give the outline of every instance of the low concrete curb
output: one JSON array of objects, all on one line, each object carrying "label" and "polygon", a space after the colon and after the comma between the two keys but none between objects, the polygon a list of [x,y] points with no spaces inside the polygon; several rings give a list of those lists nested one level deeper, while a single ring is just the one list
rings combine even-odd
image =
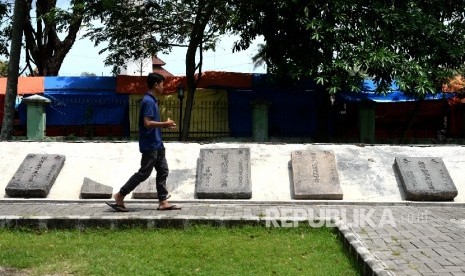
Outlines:
[{"label": "low concrete curb", "polygon": [[[10,205],[19,210],[18,215],[0,215],[0,228],[19,229],[23,228],[44,230],[53,229],[74,229],[83,230],[89,228],[100,228],[121,229],[139,227],[146,229],[167,228],[185,228],[197,225],[209,225],[221,227],[229,227],[251,225],[266,227],[292,227],[308,221],[308,218],[287,216],[267,217],[263,211],[267,208],[282,208],[279,210],[289,210],[293,208],[301,208],[302,204],[286,203],[257,203],[239,204],[235,201],[226,201],[230,203],[224,205],[225,201],[207,201],[186,203],[186,209],[207,209],[202,215],[199,211],[181,215],[178,211],[153,212],[149,215],[145,212],[136,212],[120,213],[110,212],[106,215],[103,211],[81,215],[67,214],[75,212],[76,208],[88,212],[97,206],[103,206],[97,209],[105,209],[103,201],[99,200],[71,201],[61,201],[39,200],[30,201],[12,200],[1,200],[0,206]],[[312,221],[319,221],[321,225],[334,225],[346,248],[356,259],[364,275],[394,275],[369,249],[355,232],[342,221],[337,218],[323,218],[315,217]],[[146,205],[153,206],[156,201],[149,200],[127,202],[135,209],[147,210]],[[38,209],[48,209],[48,215],[34,213]],[[313,202],[314,206],[325,208],[324,202]],[[235,213],[226,211],[226,209],[235,210]],[[306,201],[306,207],[313,205]],[[213,208],[209,212],[208,208]],[[270,220],[275,220],[271,224]]]},{"label": "low concrete curb", "polygon": [[337,226],[339,233],[342,238],[345,247],[356,259],[361,268],[363,275],[378,276],[390,276],[395,274],[390,271],[386,269],[385,265],[371,253],[367,247],[350,228],[341,222],[338,222]]}]

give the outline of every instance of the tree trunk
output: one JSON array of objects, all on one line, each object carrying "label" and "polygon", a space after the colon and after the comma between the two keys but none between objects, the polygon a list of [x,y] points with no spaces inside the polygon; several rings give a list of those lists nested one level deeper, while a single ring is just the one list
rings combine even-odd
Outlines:
[{"label": "tree trunk", "polygon": [[23,23],[26,13],[26,0],[15,0],[13,24],[12,29],[12,35],[10,55],[8,66],[8,72],[6,92],[4,111],[4,115],[0,137],[0,141],[11,140],[12,138],[14,122],[14,114],[15,102],[17,94],[17,88],[19,72],[19,66],[21,49],[21,45],[23,33]]},{"label": "tree trunk", "polygon": [[213,3],[206,2],[205,5],[199,5],[203,11],[198,11],[191,35],[186,55],[186,68],[187,90],[187,98],[183,121],[181,133],[181,141],[187,141],[189,133],[192,112],[194,99],[194,95],[197,85],[201,78],[201,74],[202,54],[199,63],[199,73],[196,80],[195,74],[196,68],[196,63],[195,59],[197,47],[201,46],[204,38],[204,33],[207,23],[209,22],[215,8]]},{"label": "tree trunk", "polygon": [[62,42],[59,37],[57,31],[57,23],[53,22],[47,22],[39,18],[50,12],[56,7],[56,0],[38,0],[36,5],[37,21],[35,29],[30,19],[25,18],[25,25],[24,32],[26,44],[27,57],[30,57],[26,61],[28,64],[32,61],[37,67],[38,75],[43,76],[57,76],[64,60],[76,40],[78,31],[80,30],[83,18],[83,12],[82,8],[84,3],[82,0],[74,1],[72,8],[72,19],[69,20],[68,31],[67,35]]},{"label": "tree trunk", "polygon": [[195,71],[196,71],[195,57],[196,53],[197,45],[191,38],[186,55],[186,68],[187,90],[187,95],[186,104],[183,121],[181,133],[182,133],[181,137],[181,141],[187,141],[189,133],[191,117],[193,106],[194,98],[196,87]]}]

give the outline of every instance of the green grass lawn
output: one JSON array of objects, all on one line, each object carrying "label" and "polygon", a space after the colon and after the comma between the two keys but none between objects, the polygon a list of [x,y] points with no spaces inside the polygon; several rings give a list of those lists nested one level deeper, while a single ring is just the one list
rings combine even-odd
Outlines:
[{"label": "green grass lawn", "polygon": [[95,229],[82,231],[74,230],[55,230],[45,231],[0,229],[0,267],[13,268],[31,275],[168,275],[359,275],[358,267],[342,246],[342,242],[332,229],[303,227],[293,228],[270,228],[251,226],[224,228],[205,226],[198,226],[185,229],[127,229],[121,230]]}]

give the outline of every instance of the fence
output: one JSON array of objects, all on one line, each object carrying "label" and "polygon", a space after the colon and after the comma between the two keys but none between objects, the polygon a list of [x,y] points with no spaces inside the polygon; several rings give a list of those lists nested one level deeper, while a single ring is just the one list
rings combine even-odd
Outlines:
[{"label": "fence", "polygon": [[[217,99],[200,99],[194,100],[189,131],[189,137],[200,139],[204,138],[227,137],[230,135],[227,97],[221,97]],[[177,122],[178,128],[173,130],[169,129],[162,129],[163,137],[169,139],[178,139],[180,134],[181,121],[180,114],[180,101],[173,96],[169,97],[160,97],[159,102],[160,118],[163,122],[169,118]],[[140,108],[141,95],[131,95],[129,102],[130,131],[132,135],[137,135],[139,128],[138,124]],[[186,106],[186,99],[183,100],[183,110]],[[186,114],[183,111],[183,116]]]},{"label": "fence", "polygon": [[[377,143],[384,143],[388,144],[406,142],[412,143],[417,142],[438,142],[445,137],[451,136],[447,132],[447,123],[449,115],[449,108],[446,100],[430,100],[426,101],[394,102],[383,103],[383,102],[374,103],[374,138]],[[334,128],[335,140],[342,142],[351,142],[359,141],[359,130],[362,122],[358,117],[360,110],[360,103],[343,103],[336,108],[334,116]]]}]

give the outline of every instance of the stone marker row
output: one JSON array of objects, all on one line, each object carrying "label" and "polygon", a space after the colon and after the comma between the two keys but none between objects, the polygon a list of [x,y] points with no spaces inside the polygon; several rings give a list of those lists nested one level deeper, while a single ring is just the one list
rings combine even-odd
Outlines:
[{"label": "stone marker row", "polygon": [[[83,183],[81,190],[80,198],[85,199],[107,199],[112,197],[113,191],[113,187],[102,184],[85,177]],[[157,199],[158,195],[156,189],[155,177],[149,177],[148,179],[139,184],[136,188],[132,193],[132,199]]]},{"label": "stone marker row", "polygon": [[452,180],[446,167],[441,158],[433,157],[426,158],[418,157],[396,157],[394,166],[399,176],[406,195],[406,200],[421,201],[443,201],[452,200],[459,194]]},{"label": "stone marker row", "polygon": [[[197,176],[195,189],[196,197],[200,199],[248,199],[252,197],[250,150],[246,148],[224,148],[222,149],[201,149],[197,167]],[[292,193],[293,199],[336,200],[342,200],[343,194],[340,186],[335,154],[330,151],[321,151],[307,150],[291,152]],[[425,201],[452,200],[457,196],[458,192],[441,158],[405,157],[396,157],[394,163],[395,171],[398,175],[407,200],[421,200]],[[5,190],[7,195],[11,197],[46,197],[64,164],[65,156],[50,154],[28,154],[8,184]],[[113,188],[84,177],[80,195],[82,199],[102,198],[111,198]],[[156,199],[155,178],[151,177],[134,189],[132,196],[136,199]]]},{"label": "stone marker row", "polygon": [[198,199],[249,199],[252,197],[251,180],[250,150],[246,148],[229,148],[225,149],[201,149],[197,167],[197,178],[195,190]]},{"label": "stone marker row", "polygon": [[336,160],[334,154],[329,151],[295,151],[291,153],[291,158],[293,182],[293,194],[295,199],[334,200],[339,200],[343,199],[343,195],[336,166]]},{"label": "stone marker row", "polygon": [[[106,199],[112,197],[113,189],[112,187],[96,182],[86,177],[84,180],[83,185],[81,189],[81,193],[80,197],[83,199]],[[149,177],[148,179],[139,184],[136,188],[132,193],[132,199],[157,199],[158,195],[156,189],[155,177]]]},{"label": "stone marker row", "polygon": [[[244,147],[237,149],[202,149],[200,154],[197,169],[196,194],[198,198],[210,198],[214,199],[233,198],[251,198],[250,163],[250,151]],[[292,181],[291,191],[294,199],[331,200],[343,200],[343,193],[340,185],[335,155],[330,151],[305,150],[307,151],[295,151],[291,153]],[[445,201],[452,200],[459,194],[441,158],[396,157],[394,166],[406,195],[406,200],[427,201]]]},{"label": "stone marker row", "polygon": [[113,188],[109,186],[102,184],[85,177],[83,181],[83,184],[81,188],[80,198],[85,199],[108,199],[112,197]]},{"label": "stone marker row", "polygon": [[28,154],[25,158],[16,172],[5,188],[6,194],[11,197],[38,198],[45,198],[49,192],[64,164],[65,160],[65,156],[56,154]]}]

